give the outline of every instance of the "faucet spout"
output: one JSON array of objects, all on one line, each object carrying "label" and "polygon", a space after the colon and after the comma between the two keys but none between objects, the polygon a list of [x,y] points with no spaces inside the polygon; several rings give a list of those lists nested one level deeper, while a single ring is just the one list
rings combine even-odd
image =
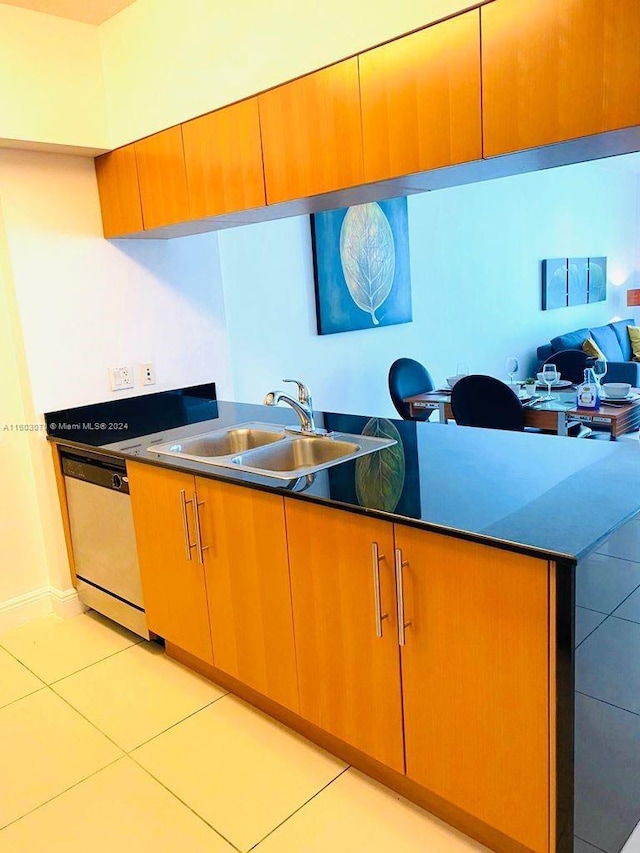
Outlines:
[{"label": "faucet spout", "polygon": [[309,433],[316,433],[313,412],[311,407],[303,404],[281,391],[276,390],[268,392],[263,401],[265,405],[275,406],[281,402],[286,403],[293,408],[299,418],[302,432]]}]

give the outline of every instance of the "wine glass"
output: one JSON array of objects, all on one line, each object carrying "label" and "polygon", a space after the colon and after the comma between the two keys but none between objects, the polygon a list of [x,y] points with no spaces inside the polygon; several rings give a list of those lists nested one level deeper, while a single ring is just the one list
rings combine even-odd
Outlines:
[{"label": "wine glass", "polygon": [[593,369],[596,379],[598,386],[601,386],[602,379],[606,373],[608,368],[607,362],[605,358],[597,358],[593,365]]},{"label": "wine glass", "polygon": [[518,359],[512,356],[506,359],[505,365],[505,369],[510,379],[510,384],[513,385],[514,383],[514,377],[518,370],[519,366]]},{"label": "wine glass", "polygon": [[543,380],[547,385],[547,389],[548,393],[544,400],[553,400],[554,398],[551,392],[551,387],[558,379],[558,372],[556,366],[553,364],[545,364],[542,368]]}]

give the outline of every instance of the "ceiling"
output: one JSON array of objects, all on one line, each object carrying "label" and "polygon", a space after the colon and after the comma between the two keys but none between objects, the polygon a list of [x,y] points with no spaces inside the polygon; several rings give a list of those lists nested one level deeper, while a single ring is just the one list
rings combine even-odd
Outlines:
[{"label": "ceiling", "polygon": [[135,2],[135,0],[0,0],[1,4],[20,7],[31,10],[67,18],[86,23],[97,25],[118,13],[119,11]]}]

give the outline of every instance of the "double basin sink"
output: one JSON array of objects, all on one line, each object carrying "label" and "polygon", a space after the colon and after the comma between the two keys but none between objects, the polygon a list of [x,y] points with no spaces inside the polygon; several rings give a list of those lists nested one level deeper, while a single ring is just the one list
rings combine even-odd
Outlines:
[{"label": "double basin sink", "polygon": [[238,470],[289,480],[313,473],[319,470],[377,451],[395,444],[394,440],[345,433],[315,434],[297,433],[275,425],[252,422],[148,447],[151,452]]}]

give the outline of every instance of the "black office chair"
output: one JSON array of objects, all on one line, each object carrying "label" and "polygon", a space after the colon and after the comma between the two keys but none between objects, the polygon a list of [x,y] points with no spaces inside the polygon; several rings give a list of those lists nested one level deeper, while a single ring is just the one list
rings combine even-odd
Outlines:
[{"label": "black office chair", "polygon": [[521,402],[512,388],[494,377],[483,375],[469,375],[457,381],[452,390],[451,397],[451,406],[454,418],[458,425],[517,431],[525,431],[525,413]]},{"label": "black office chair", "polygon": [[426,410],[417,415],[412,417],[409,405],[403,402],[403,398],[434,390],[435,386],[431,376],[425,367],[415,360],[408,358],[399,358],[390,366],[388,377],[388,383],[391,399],[397,411],[404,420],[418,420],[423,421],[429,418],[433,410]]},{"label": "black office chair", "polygon": [[593,365],[595,359],[579,349],[567,349],[555,353],[546,360],[543,364],[554,364],[560,374],[562,379],[566,379],[573,383],[578,384],[584,381],[584,369]]}]

